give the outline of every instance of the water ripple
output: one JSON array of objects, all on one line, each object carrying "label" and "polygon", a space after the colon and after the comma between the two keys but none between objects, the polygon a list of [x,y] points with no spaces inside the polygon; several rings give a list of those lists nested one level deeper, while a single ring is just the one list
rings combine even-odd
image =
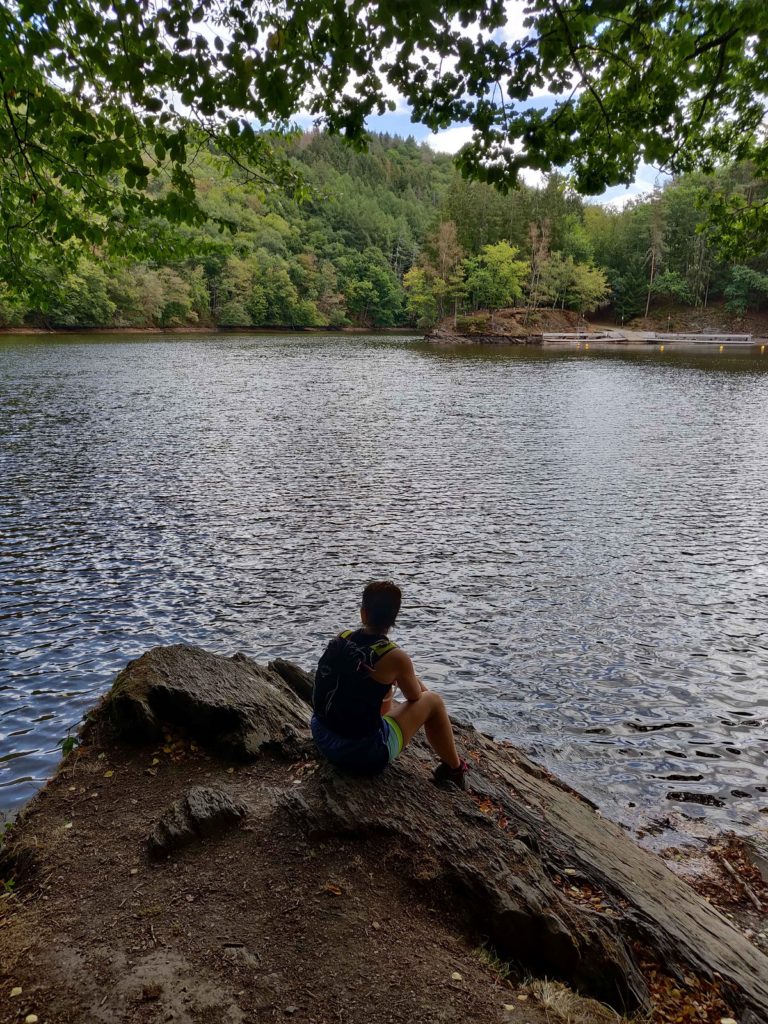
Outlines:
[{"label": "water ripple", "polygon": [[0,807],[18,807],[53,770],[59,742],[127,661],[152,645],[183,641],[264,659],[280,654],[310,666],[328,635],[355,621],[358,590],[370,577],[391,576],[403,582],[407,598],[397,633],[426,679],[441,688],[454,712],[520,744],[628,823],[660,818],[751,830],[765,811],[768,744],[768,565],[764,532],[768,518],[768,362],[752,355],[594,355],[472,349],[448,350],[400,340],[265,336],[203,339],[4,339],[0,350]]}]

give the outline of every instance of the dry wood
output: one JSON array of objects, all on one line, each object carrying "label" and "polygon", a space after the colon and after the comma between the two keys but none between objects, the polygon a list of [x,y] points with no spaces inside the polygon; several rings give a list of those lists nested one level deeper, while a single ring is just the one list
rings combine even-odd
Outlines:
[{"label": "dry wood", "polygon": [[762,914],[763,908],[761,903],[754,891],[745,880],[739,875],[731,864],[723,855],[719,855],[718,859],[729,873],[740,886],[757,910]]}]

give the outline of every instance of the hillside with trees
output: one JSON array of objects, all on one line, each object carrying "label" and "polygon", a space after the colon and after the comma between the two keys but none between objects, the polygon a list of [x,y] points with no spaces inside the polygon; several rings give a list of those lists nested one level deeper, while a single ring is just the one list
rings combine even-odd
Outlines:
[{"label": "hillside with trees", "polygon": [[227,170],[204,150],[190,166],[207,219],[196,226],[154,216],[141,226],[145,235],[155,241],[157,258],[143,261],[80,242],[75,259],[63,261],[42,249],[31,286],[0,284],[0,328],[28,324],[52,328],[216,326],[226,328],[273,327],[413,326],[428,329],[442,318],[519,305],[595,313],[621,323],[656,312],[719,309],[736,318],[768,304],[768,252],[753,249],[740,256],[712,219],[712,204],[727,195],[755,202],[768,194],[747,162],[714,173],[684,175],[620,210],[584,202],[557,173],[538,188],[522,185],[506,194],[485,183],[462,179],[451,159],[409,139],[375,135],[364,153],[323,132],[296,134],[281,143],[281,158],[304,183],[303,195],[258,186],[236,167]]}]

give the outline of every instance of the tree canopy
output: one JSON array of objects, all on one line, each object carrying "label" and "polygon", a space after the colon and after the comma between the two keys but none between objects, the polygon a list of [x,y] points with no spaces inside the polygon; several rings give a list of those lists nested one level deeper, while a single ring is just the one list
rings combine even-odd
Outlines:
[{"label": "tree canopy", "polygon": [[[242,186],[243,171],[226,174],[221,166],[200,157],[190,161],[196,192],[207,219],[199,224],[147,222],[153,233],[162,227],[164,252],[149,259],[66,243],[75,255],[64,261],[56,247],[41,248],[34,263],[35,290],[25,281],[0,286],[0,328],[29,324],[50,327],[173,327],[185,325],[236,327],[386,326],[411,323],[426,328],[447,317],[482,316],[484,310],[509,303],[589,313],[610,304],[605,316],[629,321],[639,316],[662,317],[706,325],[710,316],[760,316],[768,301],[768,251],[733,258],[705,218],[704,208],[713,192],[729,195],[766,194],[748,163],[709,174],[684,175],[619,210],[583,202],[562,175],[552,174],[539,188],[523,184],[505,195],[489,184],[462,179],[450,158],[412,140],[374,134],[366,152],[357,151],[336,137],[315,131],[275,141],[280,155],[306,182],[309,198],[301,202],[276,189],[258,195]],[[218,233],[217,222],[233,223],[237,231]]]},{"label": "tree canopy", "polygon": [[[187,166],[192,152],[227,160],[246,170],[251,182],[299,187],[295,172],[262,128],[284,129],[298,112],[306,111],[329,130],[362,144],[367,117],[391,107],[395,93],[407,100],[415,119],[436,130],[461,122],[474,128],[473,140],[457,157],[464,174],[506,187],[516,184],[521,169],[568,167],[575,189],[589,194],[633,179],[640,159],[674,172],[711,168],[722,159],[750,159],[761,177],[768,169],[765,86],[768,75],[768,5],[762,0],[530,0],[521,32],[509,32],[509,9],[502,0],[425,0],[416,5],[362,0],[307,0],[294,4],[270,4],[257,0],[9,0],[0,7],[0,222],[0,266],[20,268],[37,246],[77,239],[136,252],[149,237],[156,251],[164,241],[161,227],[148,234],[147,220],[201,222],[208,217]],[[766,207],[750,197],[722,198],[723,213],[738,226],[746,216],[765,227]]]}]

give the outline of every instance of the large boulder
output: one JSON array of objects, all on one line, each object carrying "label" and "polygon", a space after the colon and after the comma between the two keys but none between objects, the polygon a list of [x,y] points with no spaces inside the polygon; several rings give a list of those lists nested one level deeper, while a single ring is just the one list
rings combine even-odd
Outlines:
[{"label": "large boulder", "polygon": [[256,663],[239,653],[228,659],[191,646],[174,645],[154,648],[130,663],[118,676],[103,706],[102,713],[121,737],[135,741],[158,741],[168,726],[181,727],[202,744],[238,760],[252,760],[265,750],[292,756],[302,751],[308,742],[309,709],[277,672]]}]

